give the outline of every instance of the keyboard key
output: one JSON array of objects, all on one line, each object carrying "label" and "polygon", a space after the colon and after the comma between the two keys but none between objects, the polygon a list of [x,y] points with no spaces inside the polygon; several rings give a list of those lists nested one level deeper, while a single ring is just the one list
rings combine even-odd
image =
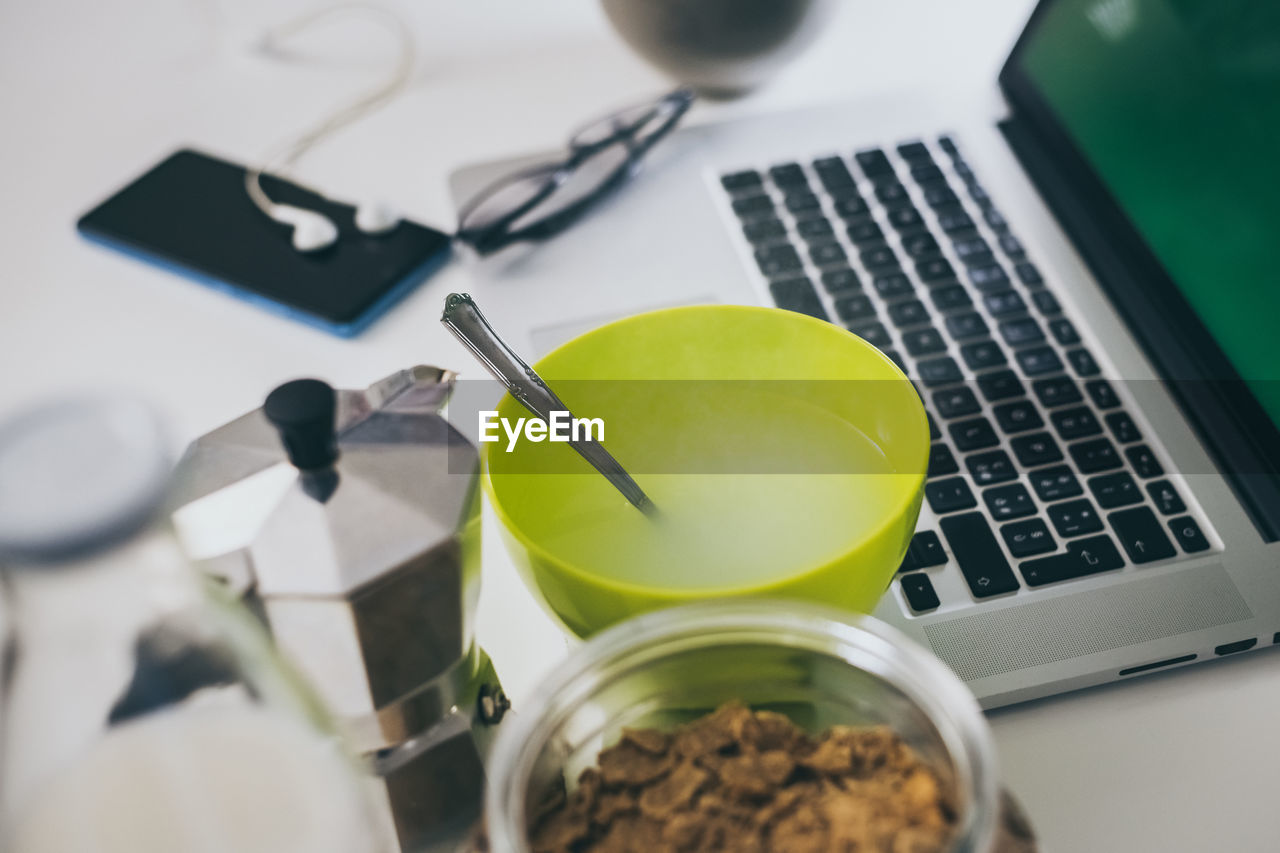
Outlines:
[{"label": "keyboard key", "polygon": [[987,400],[991,402],[1024,395],[1025,390],[1021,381],[1012,370],[998,370],[979,376],[976,381],[979,389]]},{"label": "keyboard key", "polygon": [[998,232],[1002,232],[1008,228],[1008,224],[1005,218],[1001,215],[997,209],[992,206],[988,206],[984,210],[983,216],[988,225],[994,230]]},{"label": "keyboard key", "polygon": [[1039,432],[1028,435],[1015,437],[1010,442],[1011,449],[1021,465],[1028,468],[1034,467],[1058,461],[1064,457],[1055,440],[1046,432]]},{"label": "keyboard key", "polygon": [[755,257],[761,271],[765,276],[773,278],[785,273],[796,271],[803,266],[797,251],[789,244],[778,245],[759,248],[755,251]]},{"label": "keyboard key", "polygon": [[1007,434],[1012,434],[1040,428],[1045,424],[1034,404],[1029,400],[1024,398],[1015,401],[998,405],[993,408],[993,413],[1000,428]]},{"label": "keyboard key", "polygon": [[1189,516],[1170,520],[1168,526],[1172,533],[1174,538],[1186,553],[1195,553],[1209,549],[1210,544],[1193,518]]},{"label": "keyboard key", "polygon": [[1132,443],[1141,440],[1141,433],[1132,419],[1125,411],[1119,411],[1105,415],[1104,419],[1116,440],[1122,444]]},{"label": "keyboard key", "polygon": [[957,449],[964,452],[980,449],[997,445],[999,440],[990,423],[984,416],[979,418],[951,423],[948,428]]},{"label": "keyboard key", "polygon": [[877,199],[887,208],[905,204],[910,206],[911,200],[905,188],[895,180],[886,180],[877,184],[874,192]]},{"label": "keyboard key", "polygon": [[881,347],[880,349],[881,353],[890,359],[905,374],[908,369],[906,363],[896,349]]},{"label": "keyboard key", "polygon": [[1038,586],[1123,568],[1123,559],[1110,538],[1104,534],[1068,543],[1068,551],[1063,554],[1046,557],[1021,563],[1019,567],[1024,579],[1029,586]]},{"label": "keyboard key", "polygon": [[758,217],[767,214],[771,215],[773,211],[773,202],[767,195],[759,194],[736,199],[731,203],[735,212],[740,218]]},{"label": "keyboard key", "polygon": [[836,295],[843,295],[847,293],[860,291],[861,286],[858,276],[852,269],[846,267],[824,271],[821,276],[822,285],[827,292]]},{"label": "keyboard key", "polygon": [[888,211],[888,222],[896,229],[901,231],[923,227],[924,223],[918,211],[908,202],[906,206],[894,207]]},{"label": "keyboard key", "polygon": [[977,485],[982,486],[992,485],[1016,479],[1017,473],[1009,456],[1002,450],[994,450],[981,453],[972,454],[965,459],[966,467]]},{"label": "keyboard key", "polygon": [[1018,319],[1007,320],[998,324],[1001,335],[1007,344],[1014,347],[1043,342],[1044,334],[1036,320],[1030,317],[1026,317]]},{"label": "keyboard key", "polygon": [[919,567],[924,568],[945,564],[949,559],[936,532],[927,530],[916,533],[913,537],[909,546],[908,551],[912,559]]},{"label": "keyboard key", "polygon": [[903,273],[891,273],[877,276],[873,279],[873,287],[880,297],[886,300],[914,294],[914,289],[909,279]]},{"label": "keyboard key", "polygon": [[925,495],[932,510],[937,514],[942,514],[976,506],[976,501],[966,481],[960,477],[954,477],[949,479],[929,481],[925,487]]},{"label": "keyboard key", "polygon": [[935,609],[941,605],[932,583],[927,574],[920,572],[909,573],[900,577],[900,585],[908,604],[914,612],[923,612]]},{"label": "keyboard key", "polygon": [[1007,363],[1005,356],[998,344],[988,339],[973,342],[962,345],[960,349],[962,357],[968,366],[975,371],[1003,365]]},{"label": "keyboard key", "polygon": [[880,322],[872,322],[848,327],[852,332],[874,346],[879,347],[886,347],[891,345],[891,340],[887,331]]},{"label": "keyboard key", "polygon": [[958,366],[950,356],[919,361],[916,365],[919,377],[926,386],[931,386],[959,382],[963,376]]},{"label": "keyboard key", "polygon": [[901,244],[904,252],[913,259],[931,258],[939,254],[939,246],[935,238],[929,232],[919,232],[903,236]]},{"label": "keyboard key", "polygon": [[1101,433],[1101,427],[1091,410],[1085,407],[1079,407],[1070,409],[1059,410],[1051,413],[1050,418],[1060,437],[1067,441]]},{"label": "keyboard key", "polygon": [[973,595],[979,599],[1016,590],[1019,585],[986,519],[980,513],[974,512],[943,518],[940,523],[950,549],[967,581]]},{"label": "keyboard key", "polygon": [[1048,347],[1042,346],[1015,351],[1015,356],[1025,375],[1033,376],[1056,372],[1063,369],[1062,363],[1054,350]]},{"label": "keyboard key", "polygon": [[930,321],[930,315],[926,307],[917,298],[895,303],[889,306],[888,313],[891,321],[897,328],[918,324]]},{"label": "keyboard key", "polygon": [[[1003,252],[1011,258],[1021,258],[1025,253],[1025,249],[1019,240],[1013,234],[1005,232],[999,235],[999,244]],[[1021,279],[1022,276],[1022,265],[1019,263],[1017,271]],[[1028,283],[1025,278],[1023,283]]]},{"label": "keyboard key", "polygon": [[892,175],[894,171],[892,165],[883,151],[879,147],[858,152],[853,156],[865,176],[872,179],[887,175]]},{"label": "keyboard key", "polygon": [[1014,558],[1019,559],[1056,550],[1056,542],[1044,521],[1038,518],[1033,518],[1001,526],[1001,535]]},{"label": "keyboard key", "polygon": [[1043,283],[1043,279],[1035,265],[1029,261],[1021,261],[1015,265],[1015,271],[1020,281],[1029,286],[1039,285]]},{"label": "keyboard key", "polygon": [[897,150],[900,156],[914,164],[919,163],[927,163],[931,164],[933,161],[928,149],[922,141],[915,140],[902,143],[897,146]]},{"label": "keyboard key", "polygon": [[1086,390],[1095,405],[1100,409],[1112,408],[1120,405],[1120,400],[1110,385],[1106,380],[1092,380],[1086,383]]},{"label": "keyboard key", "polygon": [[893,250],[886,245],[865,247],[860,253],[860,258],[863,266],[872,271],[883,269],[894,269],[898,268],[898,262]]},{"label": "keyboard key", "polygon": [[833,156],[815,160],[813,164],[814,169],[820,181],[829,192],[833,192],[855,186],[856,182],[845,163],[838,157]]},{"label": "keyboard key", "polygon": [[796,223],[797,233],[808,242],[825,242],[834,238],[834,233],[830,222],[823,218],[808,218],[800,220]]},{"label": "keyboard key", "polygon": [[932,413],[926,410],[926,416],[928,425],[930,441],[936,441],[941,438],[941,434],[937,427],[935,418]]},{"label": "keyboard key", "polygon": [[1058,318],[1050,321],[1049,326],[1051,333],[1056,341],[1061,345],[1066,346],[1079,343],[1080,338],[1073,324],[1065,318]]},{"label": "keyboard key", "polygon": [[797,214],[807,211],[811,211],[820,208],[820,202],[817,196],[806,190],[789,193],[783,198],[784,205],[788,211]]},{"label": "keyboard key", "polygon": [[1038,311],[1045,316],[1052,316],[1061,313],[1061,307],[1053,293],[1047,290],[1038,290],[1032,293],[1032,299]]},{"label": "keyboard key", "polygon": [[935,406],[942,417],[948,419],[975,414],[981,410],[981,406],[970,388],[964,386],[935,392],[932,397]]},{"label": "keyboard key", "polygon": [[924,184],[946,180],[941,170],[930,160],[929,162],[923,162],[914,164],[911,169],[911,176],[918,184]]},{"label": "keyboard key", "polygon": [[852,243],[861,247],[882,242],[884,238],[883,232],[875,221],[868,218],[849,223],[846,229],[846,233]]},{"label": "keyboard key", "polygon": [[1048,506],[1047,513],[1050,520],[1060,536],[1067,538],[1099,531],[1104,527],[1090,500],[1081,499]]},{"label": "keyboard key", "polygon": [[958,150],[954,140],[949,134],[945,134],[938,137],[937,143],[941,149],[954,157],[958,155]]},{"label": "keyboard key", "polygon": [[813,264],[818,267],[843,265],[847,258],[844,250],[838,243],[826,242],[813,246],[810,250],[810,258]]},{"label": "keyboard key", "polygon": [[1088,486],[1099,506],[1104,509],[1109,509],[1143,502],[1142,493],[1133,479],[1127,472],[1121,471],[1088,479]]},{"label": "keyboard key", "polygon": [[939,226],[946,234],[953,234],[970,230],[974,227],[973,219],[958,205],[953,208],[939,208],[935,211]]},{"label": "keyboard key", "polygon": [[743,228],[744,236],[751,242],[757,244],[780,240],[786,237],[786,229],[782,222],[775,218],[769,218],[745,222]]},{"label": "keyboard key", "polygon": [[1044,407],[1052,408],[1062,405],[1080,402],[1082,397],[1078,388],[1073,380],[1066,376],[1058,376],[1049,378],[1039,379],[1032,383],[1032,388],[1037,398]]},{"label": "keyboard key", "polygon": [[954,279],[954,270],[949,261],[940,257],[923,259],[916,264],[916,271],[923,282],[928,283]]},{"label": "keyboard key", "polygon": [[1147,479],[1163,475],[1164,471],[1163,467],[1147,445],[1143,444],[1126,448],[1124,452],[1130,463],[1140,478]]},{"label": "keyboard key", "polygon": [[997,265],[976,266],[968,270],[968,275],[974,286],[983,291],[999,291],[1006,290],[1008,286],[1008,278],[1003,268]]},{"label": "keyboard key", "polygon": [[[834,201],[838,201],[842,199],[856,197],[861,198],[855,181],[852,183],[844,184],[834,183],[829,186],[825,184],[828,192]],[[823,176],[819,175],[821,181]]]},{"label": "keyboard key", "polygon": [[873,319],[876,315],[875,309],[870,299],[860,293],[849,293],[836,299],[834,305],[837,315],[843,322],[848,323],[862,320]]},{"label": "keyboard key", "polygon": [[947,445],[940,443],[931,444],[927,473],[929,478],[957,473],[959,469],[957,461]]},{"label": "keyboard key", "polygon": [[811,282],[805,277],[795,277],[770,282],[770,291],[778,307],[812,316],[825,321],[829,318]]},{"label": "keyboard key", "polygon": [[[866,203],[859,195],[845,195],[835,201],[834,206],[835,213],[843,218],[863,217],[869,215],[869,208]],[[880,232],[877,226],[876,231]]]},{"label": "keyboard key", "polygon": [[1022,313],[1025,309],[1025,304],[1019,294],[1011,290],[1005,290],[992,293],[988,293],[983,296],[983,302],[990,314],[998,318],[1008,315]]},{"label": "keyboard key", "polygon": [[952,338],[958,340],[970,337],[983,336],[988,335],[988,327],[980,315],[975,312],[969,312],[964,314],[951,315],[945,318],[945,324],[948,332]]},{"label": "keyboard key", "polygon": [[969,266],[977,266],[970,259],[980,258],[986,260],[986,266],[999,271],[1003,274],[1003,269],[997,265],[992,264],[990,260],[992,254],[988,245],[982,237],[975,234],[961,237],[953,240],[952,246],[957,256]]},{"label": "keyboard key", "polygon": [[784,188],[807,186],[808,182],[801,166],[796,163],[784,163],[772,167],[769,171],[770,177],[777,186]]},{"label": "keyboard key", "polygon": [[972,307],[972,303],[966,290],[958,284],[949,284],[930,290],[930,297],[936,309],[942,312],[959,309],[968,309]]},{"label": "keyboard key", "polygon": [[727,191],[734,192],[756,188],[762,186],[762,179],[758,172],[751,170],[746,170],[721,176],[722,185]]},{"label": "keyboard key", "polygon": [[1008,521],[1035,514],[1036,509],[1033,499],[1021,483],[1013,483],[988,489],[983,492],[983,498],[993,518],[998,522]]},{"label": "keyboard key", "polygon": [[942,182],[933,182],[923,188],[925,202],[932,208],[936,209],[959,204],[959,198],[949,186]]},{"label": "keyboard key", "polygon": [[1100,372],[1100,368],[1089,352],[1081,347],[1066,352],[1067,359],[1078,376],[1085,377],[1096,375]]},{"label": "keyboard key", "polygon": [[1121,467],[1123,463],[1114,446],[1109,439],[1104,437],[1076,443],[1068,446],[1068,450],[1078,469],[1083,473],[1087,474]]},{"label": "keyboard key", "polygon": [[1065,465],[1061,465],[1032,472],[1029,476],[1030,482],[1038,497],[1043,501],[1048,502],[1076,496],[1082,494],[1083,490],[1073,471]]},{"label": "keyboard key", "polygon": [[1142,506],[1110,513],[1108,520],[1129,557],[1134,563],[1145,563],[1168,558],[1175,556],[1176,551],[1150,507]]},{"label": "keyboard key", "polygon": [[1162,515],[1172,515],[1186,512],[1186,506],[1173,485],[1167,480],[1161,480],[1147,484],[1147,490],[1156,506]]},{"label": "keyboard key", "polygon": [[916,357],[946,350],[946,345],[941,335],[932,326],[921,329],[913,330],[902,333],[902,343],[909,354]]}]

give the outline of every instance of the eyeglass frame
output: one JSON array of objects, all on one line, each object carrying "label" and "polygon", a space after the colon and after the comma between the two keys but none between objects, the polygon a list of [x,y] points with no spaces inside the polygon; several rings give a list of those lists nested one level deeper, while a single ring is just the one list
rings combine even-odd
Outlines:
[{"label": "eyeglass frame", "polygon": [[[651,111],[596,142],[580,142],[579,138],[586,129],[636,109],[636,107],[615,111],[587,124],[570,138],[568,156],[559,161],[549,161],[500,178],[477,193],[459,212],[459,227],[454,238],[468,245],[482,256],[492,254],[517,242],[545,240],[562,232],[575,223],[592,207],[616,191],[640,171],[642,158],[679,123],[696,98],[694,91],[682,86],[654,100]],[[513,231],[509,227],[551,197],[588,160],[616,144],[625,145],[626,159],[593,190],[565,208]],[[467,216],[499,191],[521,180],[531,180],[545,173],[544,184],[529,199],[486,225],[469,229],[464,227]],[[656,128],[639,141],[635,138],[642,128],[661,115],[663,109],[669,112]]]}]

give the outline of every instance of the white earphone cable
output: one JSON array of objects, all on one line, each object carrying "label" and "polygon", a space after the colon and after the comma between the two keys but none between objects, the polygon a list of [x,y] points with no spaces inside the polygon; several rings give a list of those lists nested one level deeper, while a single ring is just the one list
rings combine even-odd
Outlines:
[{"label": "white earphone cable", "polygon": [[279,44],[285,37],[296,35],[322,20],[342,14],[363,13],[368,20],[378,22],[395,36],[398,46],[398,54],[388,77],[376,87],[348,104],[332,112],[310,129],[286,142],[270,155],[246,171],[245,188],[252,201],[267,216],[275,219],[278,206],[261,187],[261,176],[266,172],[283,173],[296,163],[302,156],[334,132],[352,123],[396,96],[408,83],[415,64],[416,50],[410,30],[401,17],[385,7],[373,3],[349,2],[325,7],[312,11],[269,31],[263,39],[263,49],[281,55]]}]

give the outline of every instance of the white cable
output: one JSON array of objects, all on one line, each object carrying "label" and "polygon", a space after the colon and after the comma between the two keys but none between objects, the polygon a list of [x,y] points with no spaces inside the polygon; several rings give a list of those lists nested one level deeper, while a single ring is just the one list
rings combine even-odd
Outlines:
[{"label": "white cable", "polygon": [[274,219],[280,206],[269,197],[261,186],[261,175],[266,172],[284,173],[306,153],[331,134],[355,121],[394,97],[404,88],[411,76],[416,56],[415,45],[409,28],[401,17],[383,6],[362,2],[350,2],[325,7],[312,11],[267,32],[260,45],[264,51],[282,55],[279,44],[286,37],[296,35],[322,20],[341,14],[364,13],[370,21],[377,21],[393,34],[398,44],[398,56],[387,79],[370,91],[341,108],[334,111],[310,129],[285,143],[270,155],[246,171],[245,188],[252,201],[266,215]]}]

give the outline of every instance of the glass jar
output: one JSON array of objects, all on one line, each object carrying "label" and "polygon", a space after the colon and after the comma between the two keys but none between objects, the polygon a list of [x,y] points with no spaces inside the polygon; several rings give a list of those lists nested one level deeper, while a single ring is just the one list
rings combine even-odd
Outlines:
[{"label": "glass jar", "polygon": [[256,620],[214,586],[205,586],[184,558],[163,512],[170,468],[161,432],[150,410],[132,402],[95,398],[56,403],[27,413],[0,428],[0,576],[7,603],[8,643],[0,704],[0,848],[13,853],[164,853],[177,850],[270,853],[374,853],[385,849],[355,766],[331,732],[320,706],[279,661]]},{"label": "glass jar", "polygon": [[616,742],[623,728],[652,727],[665,729],[701,716],[732,700],[785,714],[813,735],[833,725],[888,725],[954,790],[958,814],[953,853],[989,853],[994,847],[999,798],[994,748],[988,727],[974,696],[942,662],[895,630],[871,617],[800,603],[742,599],[707,602],[655,612],[629,620],[588,640],[528,698],[494,745],[486,797],[486,824],[491,850],[529,853],[528,818],[563,785],[571,787],[583,769],[595,764],[597,753]]}]

